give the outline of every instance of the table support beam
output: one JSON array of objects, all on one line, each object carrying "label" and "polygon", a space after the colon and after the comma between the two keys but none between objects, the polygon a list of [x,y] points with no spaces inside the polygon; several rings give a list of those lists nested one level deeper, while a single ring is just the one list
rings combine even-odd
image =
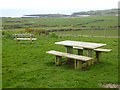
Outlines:
[{"label": "table support beam", "polygon": [[[92,56],[94,56],[93,53],[94,55],[94,50],[92,49],[87,49],[88,52],[87,55],[89,57],[95,58]],[[94,64],[94,59],[92,59],[91,62],[91,64]]]},{"label": "table support beam", "polygon": [[[73,47],[71,46],[65,46],[66,48],[66,52],[72,54],[73,54]],[[70,64],[74,63],[72,59],[68,58],[67,61],[68,64]]]},{"label": "table support beam", "polygon": [[96,51],[96,58],[95,59],[97,63],[99,63],[101,55],[101,52]]},{"label": "table support beam", "polygon": [[62,57],[60,56],[56,56],[55,63],[57,65],[61,65],[63,63],[61,61]]},{"label": "table support beam", "polygon": [[76,70],[77,69],[82,69],[82,61],[79,60],[75,60],[74,65]]},{"label": "table support beam", "polygon": [[65,46],[66,48],[66,52],[69,53],[73,54],[73,47],[71,46]]}]

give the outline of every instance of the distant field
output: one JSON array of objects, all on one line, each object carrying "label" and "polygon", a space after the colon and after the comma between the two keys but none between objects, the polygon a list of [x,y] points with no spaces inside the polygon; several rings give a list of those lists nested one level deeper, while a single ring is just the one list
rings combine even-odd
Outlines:
[{"label": "distant field", "polygon": [[[36,24],[47,25],[53,26],[51,25],[57,25],[61,26],[66,25],[78,25],[80,24],[93,25],[109,26],[109,25],[114,26],[112,25],[117,25],[118,18],[115,16],[89,16],[91,17],[87,17],[73,18],[5,18],[1,19],[3,20],[3,26],[4,24],[8,25],[11,24],[9,25],[16,24],[34,24],[32,25]],[[9,20],[14,20],[18,21],[18,20],[21,22],[5,22],[7,21],[11,21]],[[87,23],[89,24],[86,24]]]},{"label": "distant field", "polygon": [[118,24],[118,18],[115,16],[91,16],[89,17],[72,18],[4,18],[2,19],[3,25],[18,25],[22,26],[23,24],[23,27],[28,27],[35,28],[35,27],[31,27],[33,26],[37,26],[36,27],[37,28],[47,28],[45,29],[50,28],[48,29],[52,28],[57,27],[59,28],[60,27],[64,27],[79,28],[83,26],[89,27],[94,26],[98,26],[103,28],[104,26],[104,28],[112,26],[117,26]]},{"label": "distant field", "polygon": [[83,35],[96,36],[105,36],[103,37],[113,36],[117,37],[118,35],[118,30],[81,30],[79,31],[72,31],[58,32],[54,32],[58,35],[63,36],[76,36],[77,35],[78,36]]},{"label": "distant field", "polygon": [[[20,31],[24,31],[28,28],[30,28],[34,30],[42,31],[45,30],[45,31],[50,30],[57,30],[57,31],[66,29],[69,31],[56,32],[54,33],[61,35],[82,35],[99,36],[118,36],[118,27],[119,29],[118,22],[118,18],[115,16],[92,16],[88,17],[72,18],[3,18],[2,23],[3,21],[3,27],[5,27],[7,28],[2,30],[4,30],[17,31],[15,30]],[[77,31],[73,30],[75,29],[79,29]],[[72,31],[72,32],[70,31],[71,29]]]}]

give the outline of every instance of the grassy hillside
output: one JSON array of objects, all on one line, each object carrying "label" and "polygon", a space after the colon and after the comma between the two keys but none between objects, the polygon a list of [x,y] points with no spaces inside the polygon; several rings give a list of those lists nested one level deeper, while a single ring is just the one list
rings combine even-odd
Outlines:
[{"label": "grassy hillside", "polygon": [[106,10],[96,10],[92,11],[94,10],[89,11],[77,12],[73,13],[72,16],[83,15],[94,15],[103,16],[107,16],[118,15],[118,13],[120,10],[120,9],[110,9]]}]

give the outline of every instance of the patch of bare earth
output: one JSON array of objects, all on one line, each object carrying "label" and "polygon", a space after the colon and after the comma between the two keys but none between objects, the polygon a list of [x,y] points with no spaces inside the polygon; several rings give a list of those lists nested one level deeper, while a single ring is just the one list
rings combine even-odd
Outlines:
[{"label": "patch of bare earth", "polygon": [[102,87],[107,88],[119,88],[120,90],[120,85],[118,84],[114,84],[108,83],[110,84],[102,84]]}]

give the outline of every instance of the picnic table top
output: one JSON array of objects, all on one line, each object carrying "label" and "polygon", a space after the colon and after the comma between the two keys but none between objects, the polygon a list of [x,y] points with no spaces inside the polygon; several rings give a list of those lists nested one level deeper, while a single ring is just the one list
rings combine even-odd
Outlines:
[{"label": "picnic table top", "polygon": [[106,45],[107,44],[97,43],[87,42],[77,41],[65,40],[66,41],[55,42],[55,44],[67,46],[72,46],[73,47],[74,46],[88,49],[93,49],[101,47]]}]

